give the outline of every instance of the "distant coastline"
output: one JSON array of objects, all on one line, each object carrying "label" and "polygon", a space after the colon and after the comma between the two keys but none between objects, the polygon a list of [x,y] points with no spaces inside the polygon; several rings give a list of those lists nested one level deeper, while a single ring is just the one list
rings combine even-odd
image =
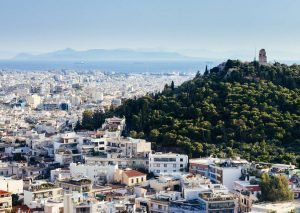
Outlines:
[{"label": "distant coastline", "polygon": [[47,61],[15,60],[0,60],[0,70],[7,70],[14,71],[12,70],[25,71],[37,71],[60,70],[64,69],[69,70],[97,70],[105,72],[128,73],[184,73],[196,73],[197,71],[204,72],[206,66],[211,67],[215,66],[222,61],[213,61],[191,60],[124,60],[88,61]]}]

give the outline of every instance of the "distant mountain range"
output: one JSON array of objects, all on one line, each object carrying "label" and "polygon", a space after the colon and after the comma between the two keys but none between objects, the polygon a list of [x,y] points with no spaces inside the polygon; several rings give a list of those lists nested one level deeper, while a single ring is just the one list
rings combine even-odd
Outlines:
[{"label": "distant mountain range", "polygon": [[92,61],[115,60],[183,60],[198,59],[196,58],[188,57],[175,52],[153,51],[140,51],[128,49],[114,49],[110,50],[104,49],[93,49],[89,50],[79,51],[69,48],[66,49],[37,55],[35,55],[26,53],[22,53],[15,56],[12,60],[29,60],[58,61]]}]

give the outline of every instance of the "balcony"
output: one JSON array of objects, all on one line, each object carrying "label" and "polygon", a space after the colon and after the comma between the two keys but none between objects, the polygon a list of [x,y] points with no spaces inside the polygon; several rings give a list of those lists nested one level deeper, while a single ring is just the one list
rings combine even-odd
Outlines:
[{"label": "balcony", "polygon": [[91,184],[91,180],[87,179],[83,179],[77,180],[71,179],[69,182],[70,184],[75,185],[86,185]]},{"label": "balcony", "polygon": [[223,209],[221,210],[226,209],[234,209],[235,207],[235,203],[233,202],[229,202],[231,203],[219,203],[209,204],[208,208],[212,210],[215,209]]},{"label": "balcony", "polygon": [[37,191],[47,190],[52,189],[57,187],[53,184],[49,183],[42,183],[44,184],[36,185],[31,186],[31,187],[30,191],[34,191],[32,192]]},{"label": "balcony", "polygon": [[234,200],[234,197],[230,195],[225,195],[213,196],[212,194],[204,193],[203,194],[199,194],[199,197],[209,202],[216,201],[227,201]]}]

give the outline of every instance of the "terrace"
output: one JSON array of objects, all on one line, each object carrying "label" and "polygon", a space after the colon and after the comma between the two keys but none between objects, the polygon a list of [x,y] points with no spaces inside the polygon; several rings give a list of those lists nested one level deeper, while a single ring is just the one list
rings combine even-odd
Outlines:
[{"label": "terrace", "polygon": [[31,185],[30,187],[30,191],[34,192],[37,191],[49,190],[50,189],[58,188],[57,186],[51,183],[44,183],[36,185]]},{"label": "terrace", "polygon": [[202,193],[198,195],[200,196],[199,197],[206,201],[212,202],[213,201],[227,201],[234,200],[234,199],[233,195],[227,194],[218,194],[206,193]]},{"label": "terrace", "polygon": [[61,182],[64,183],[78,186],[89,185],[93,182],[89,179],[85,178],[74,178],[67,180]]}]

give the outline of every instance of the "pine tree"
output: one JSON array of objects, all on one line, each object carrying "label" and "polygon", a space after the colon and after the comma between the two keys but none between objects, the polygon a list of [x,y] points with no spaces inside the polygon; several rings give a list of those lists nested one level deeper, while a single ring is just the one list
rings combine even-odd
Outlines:
[{"label": "pine tree", "polygon": [[208,75],[209,73],[207,65],[206,66],[205,70],[204,75]]},{"label": "pine tree", "polygon": [[86,110],[83,112],[82,123],[82,127],[87,130],[93,130],[94,128],[93,112],[90,110]]},{"label": "pine tree", "polygon": [[165,83],[164,90],[168,90],[169,88],[168,84],[166,84]]},{"label": "pine tree", "polygon": [[174,82],[173,80],[171,83],[171,90],[174,91],[175,87]]},{"label": "pine tree", "polygon": [[78,131],[78,130],[82,129],[82,126],[79,120],[79,118],[74,129],[74,131]]}]

